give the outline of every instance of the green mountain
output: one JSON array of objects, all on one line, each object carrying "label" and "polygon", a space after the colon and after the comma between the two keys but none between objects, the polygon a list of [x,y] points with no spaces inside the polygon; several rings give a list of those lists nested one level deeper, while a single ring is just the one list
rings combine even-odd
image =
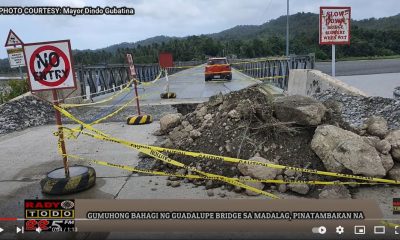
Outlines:
[{"label": "green mountain", "polygon": [[105,48],[98,49],[96,49],[101,51],[103,50],[107,52],[116,52],[118,48],[119,49],[131,48],[135,48],[139,46],[148,46],[154,44],[158,44],[167,43],[175,39],[180,39],[176,37],[170,37],[162,35],[159,36],[152,37],[144,40],[143,40],[135,42],[124,42],[117,44],[115,44]]},{"label": "green mountain", "polygon": [[[284,37],[286,34],[286,16],[283,16],[269,21],[261,25],[242,25],[231,28],[218,33],[208,35],[216,39],[225,40],[230,39],[243,40],[251,38],[263,38],[271,36],[280,36]],[[306,34],[314,34],[318,32],[319,20],[319,14],[307,13],[302,12],[291,15],[289,19],[290,25],[290,36],[294,38],[299,35]],[[391,30],[398,31],[400,23],[400,13],[398,15],[376,19],[377,18],[372,18],[361,20],[352,20],[351,22],[352,26],[368,30],[375,30],[382,31]]]},{"label": "green mountain", "polygon": [[356,26],[360,28],[371,30],[395,30],[393,31],[399,30],[400,18],[400,14],[397,14],[397,15],[389,17],[385,17],[377,19],[375,18],[371,18],[358,21],[355,22]]},{"label": "green mountain", "polygon": [[[223,31],[218,33],[208,35],[216,39],[225,40],[229,39],[232,40],[245,40],[251,38],[263,38],[271,36],[285,36],[286,32],[286,16],[282,16],[280,17],[269,21],[261,25],[243,25],[234,27]],[[290,35],[296,36],[299,34],[313,32],[313,28],[318,30],[318,14],[310,13],[298,13],[290,16]]]},{"label": "green mountain", "polygon": [[[235,55],[239,57],[255,57],[277,55],[283,55],[285,47],[286,23],[286,16],[282,16],[278,18],[271,20],[261,25],[241,25],[216,33],[197,36],[190,36],[183,38],[159,36],[134,43],[123,43],[100,49],[118,56],[118,51],[129,51],[133,53],[138,57],[139,61],[146,62],[157,61],[157,55],[159,51],[169,51],[173,53],[175,58],[182,61],[196,59],[203,59],[208,56],[220,55]],[[373,18],[361,20],[352,20],[351,30],[352,34],[351,42],[351,46],[337,46],[337,57],[346,57],[350,56],[357,57],[400,54],[400,47],[398,46],[400,41],[400,14],[394,16],[381,18],[377,19]],[[317,59],[327,59],[330,55],[330,46],[320,46],[318,43],[318,34],[319,14],[301,12],[290,16],[290,54],[306,54],[312,52],[316,53]],[[115,56],[114,61],[122,61],[122,57]]]}]

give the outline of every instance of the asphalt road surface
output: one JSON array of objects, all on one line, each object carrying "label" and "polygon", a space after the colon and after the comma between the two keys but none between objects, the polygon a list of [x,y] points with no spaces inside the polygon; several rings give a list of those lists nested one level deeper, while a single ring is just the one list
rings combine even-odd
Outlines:
[{"label": "asphalt road surface", "polygon": [[[160,93],[166,92],[167,86],[167,82],[165,78],[161,78],[153,84],[148,85],[142,84],[138,86],[139,96],[142,102],[149,103],[149,102],[156,103],[172,103],[182,101],[195,101],[202,102],[206,100],[211,96],[221,93],[225,94],[230,92],[239,90],[254,84],[259,83],[259,81],[247,76],[236,70],[233,70],[232,81],[220,80],[216,80],[205,82],[204,77],[204,64],[196,67],[185,70],[169,76],[169,91],[176,93],[177,97],[176,99],[166,99],[164,100],[160,99]],[[130,91],[129,95],[123,94],[114,100],[114,102],[118,102],[123,97],[131,100],[133,96],[133,91]],[[98,101],[111,95],[103,95],[93,99],[94,101]]]},{"label": "asphalt road surface", "polygon": [[[365,75],[387,73],[400,73],[400,59],[382,59],[380,60],[370,60],[348,61],[342,61],[336,62],[336,76]],[[319,70],[330,75],[331,75],[331,62],[316,62],[315,69]]]},{"label": "asphalt road surface", "polygon": [[342,76],[336,77],[344,82],[361,90],[370,96],[378,96],[388,98],[393,98],[393,92],[396,86],[400,86],[400,73],[386,73],[382,74],[357,75],[347,76]]}]

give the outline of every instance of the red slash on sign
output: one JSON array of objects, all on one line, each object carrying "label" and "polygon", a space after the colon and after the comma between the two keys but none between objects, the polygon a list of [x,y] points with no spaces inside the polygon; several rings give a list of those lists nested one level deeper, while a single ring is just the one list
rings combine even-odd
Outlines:
[{"label": "red slash on sign", "polygon": [[[49,45],[45,45],[36,49],[31,56],[29,63],[29,68],[36,81],[46,86],[53,87],[61,85],[68,77],[70,73],[70,63],[65,53],[57,47]],[[60,67],[60,60],[62,59],[64,63],[64,67]],[[45,68],[41,71],[40,71],[42,64]],[[57,81],[48,81],[54,79]],[[35,69],[35,65],[36,66],[38,70]],[[47,52],[50,51],[50,53]]]}]

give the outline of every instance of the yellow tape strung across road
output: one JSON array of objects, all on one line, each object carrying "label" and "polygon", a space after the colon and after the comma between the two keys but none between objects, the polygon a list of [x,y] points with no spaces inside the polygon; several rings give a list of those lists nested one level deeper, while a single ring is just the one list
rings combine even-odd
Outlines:
[{"label": "yellow tape strung across road", "polygon": [[258,161],[246,160],[235,158],[203,153],[185,151],[181,150],[164,148],[160,147],[146,145],[110,137],[106,136],[105,134],[98,130],[84,123],[76,118],[71,114],[67,111],[59,107],[53,106],[57,109],[64,115],[74,121],[82,125],[86,128],[98,134],[85,133],[85,135],[101,140],[118,143],[131,147],[138,149],[145,149],[149,150],[165,152],[193,157],[203,158],[212,160],[216,160],[235,163],[241,163],[245,164],[262,166],[277,169],[288,169],[301,172],[320,175],[342,178],[356,179],[371,182],[378,182],[390,184],[400,184],[400,182],[395,180],[386,179],[346,174],[323,171],[311,169],[307,169],[287,166],[276,164],[263,163]]},{"label": "yellow tape strung across road", "polygon": [[108,102],[112,100],[123,93],[129,90],[130,86],[135,82],[145,86],[147,86],[151,85],[155,83],[161,78],[163,71],[160,71],[160,72],[156,78],[156,79],[150,82],[141,82],[135,78],[129,81],[126,86],[117,93],[106,99],[102,100],[98,102],[91,103],[75,104],[61,104],[61,107],[66,108],[78,107],[89,106],[100,104]]},{"label": "yellow tape strung across road", "polygon": [[89,106],[95,105],[107,102],[112,100],[123,93],[124,92],[129,91],[129,86],[133,83],[135,79],[132,79],[126,86],[117,93],[106,99],[102,100],[98,102],[91,103],[75,104],[61,104],[61,107],[66,108],[78,107]]},{"label": "yellow tape strung across road", "polygon": [[180,66],[168,67],[166,68],[167,70],[172,69],[182,69],[191,68],[195,68],[200,66],[204,64],[203,62],[202,64],[189,66]]},{"label": "yellow tape strung across road", "polygon": [[153,80],[149,82],[142,82],[136,79],[134,81],[138,84],[145,86],[149,86],[154,84],[161,78],[162,74],[165,71],[161,70],[160,71],[160,72],[157,77]]},{"label": "yellow tape strung across road", "polygon": [[[106,166],[123,169],[129,171],[142,173],[155,175],[166,176],[170,176],[184,178],[197,179],[218,180],[215,178],[190,174],[181,174],[169,173],[157,171],[141,169],[134,167],[123,165],[115,164],[99,160],[91,159],[86,158],[74,155],[66,154],[60,154],[68,157],[83,161],[92,162],[99,165]],[[349,182],[329,181],[331,182],[325,181],[310,181],[288,180],[263,179],[259,179],[249,178],[240,177],[238,178],[230,178],[231,180],[238,181],[258,182],[276,184],[298,184],[321,185],[374,185],[385,184],[383,183],[358,182]]]},{"label": "yellow tape strung across road", "polygon": [[[133,144],[129,144],[129,148],[130,147],[134,148],[143,153],[153,157],[166,163],[189,170],[208,177],[213,177],[218,180],[240,187],[244,188],[249,190],[269,197],[275,199],[279,198],[278,197],[270,193],[262,191],[256,188],[247,185],[237,181],[232,180],[224,176],[208,173],[199,170],[193,167],[189,167],[177,161],[170,158],[155,150],[149,148],[145,145]],[[78,123],[84,126],[84,127],[97,133],[102,133],[102,132],[83,122],[77,119],[67,111],[57,106],[53,105],[54,107],[66,116]],[[93,133],[93,137],[100,140],[106,140],[118,143],[118,140],[113,138],[102,135],[94,135]]]},{"label": "yellow tape strung across road", "polygon": [[[133,103],[136,99],[137,98],[141,99],[142,98],[151,94],[152,93],[148,93],[141,96],[137,97],[136,96],[132,99],[127,102],[123,105],[113,112],[109,114],[108,115],[103,117],[96,120],[91,123],[87,124],[91,126],[92,126],[108,119],[114,116],[120,112],[125,108]],[[84,128],[84,126],[83,126],[73,129],[81,132]],[[76,139],[76,137],[78,136],[74,135]]]}]

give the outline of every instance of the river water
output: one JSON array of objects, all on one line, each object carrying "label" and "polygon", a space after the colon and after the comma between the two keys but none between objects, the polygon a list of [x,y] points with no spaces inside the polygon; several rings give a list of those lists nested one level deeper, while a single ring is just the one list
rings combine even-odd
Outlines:
[{"label": "river water", "polygon": [[400,86],[400,73],[386,73],[382,74],[361,75],[343,76],[337,76],[337,78],[346,83],[359,89],[365,93],[370,96],[379,96],[389,98],[393,98],[393,91],[395,87]]}]

